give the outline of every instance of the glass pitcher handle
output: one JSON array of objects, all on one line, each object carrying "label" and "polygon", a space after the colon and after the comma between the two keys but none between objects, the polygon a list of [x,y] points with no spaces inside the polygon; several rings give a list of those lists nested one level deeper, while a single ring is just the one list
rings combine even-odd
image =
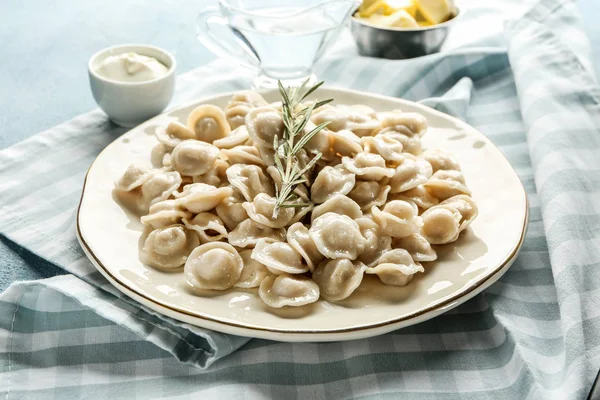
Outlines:
[{"label": "glass pitcher handle", "polygon": [[[260,71],[260,58],[250,43],[240,31],[232,27],[222,15],[217,7],[213,6],[207,8],[198,15],[197,20],[197,39],[216,55],[236,60],[240,64],[245,67],[256,71]],[[211,28],[215,25],[219,25],[231,31],[233,37],[227,38],[216,34]]]}]

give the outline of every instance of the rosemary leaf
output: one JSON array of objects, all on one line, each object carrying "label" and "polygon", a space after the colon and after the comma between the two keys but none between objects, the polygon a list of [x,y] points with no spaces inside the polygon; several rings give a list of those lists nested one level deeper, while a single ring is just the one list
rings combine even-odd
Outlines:
[{"label": "rosemary leaf", "polygon": [[292,154],[295,154],[307,144],[312,138],[329,124],[329,121],[321,123],[312,130],[304,135],[298,142],[292,150]]}]

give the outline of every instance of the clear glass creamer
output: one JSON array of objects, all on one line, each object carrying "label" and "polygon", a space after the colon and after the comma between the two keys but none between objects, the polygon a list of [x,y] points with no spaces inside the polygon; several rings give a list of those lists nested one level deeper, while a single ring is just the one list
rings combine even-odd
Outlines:
[{"label": "clear glass creamer", "polygon": [[219,0],[219,7],[209,7],[198,16],[198,39],[217,55],[233,58],[239,63],[256,71],[257,77],[254,82],[254,87],[276,87],[279,79],[285,86],[295,86],[308,78],[312,81],[317,81],[312,70],[315,63],[338,34],[341,28],[360,4],[358,0]]}]

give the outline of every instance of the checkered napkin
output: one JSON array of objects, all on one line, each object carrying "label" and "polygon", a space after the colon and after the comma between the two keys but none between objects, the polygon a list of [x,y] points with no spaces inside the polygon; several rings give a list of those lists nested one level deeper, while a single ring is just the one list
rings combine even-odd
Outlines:
[{"label": "checkered napkin", "polygon": [[[509,159],[527,189],[531,204],[530,227],[518,260],[498,282],[469,302],[430,321],[371,339],[334,343],[282,343],[224,335],[159,316],[119,294],[89,263],[75,240],[75,214],[85,172],[99,151],[123,132],[98,111],[91,112],[0,152],[0,233],[23,248],[65,269],[72,274],[39,281],[15,283],[0,296],[0,391],[7,399],[94,398],[337,398],[360,397],[418,399],[585,399],[600,364],[600,211],[600,93],[590,69],[587,38],[583,34],[574,4],[566,0],[542,0],[521,18],[505,25],[506,45],[470,46],[415,60],[397,61],[366,59],[343,51],[321,62],[316,73],[330,84],[415,100],[464,119],[489,137]],[[223,60],[179,77],[175,105],[205,95],[249,87],[250,77]]]}]

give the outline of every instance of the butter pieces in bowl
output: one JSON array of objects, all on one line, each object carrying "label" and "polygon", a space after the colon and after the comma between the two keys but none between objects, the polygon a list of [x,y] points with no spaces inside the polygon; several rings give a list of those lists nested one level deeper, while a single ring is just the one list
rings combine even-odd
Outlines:
[{"label": "butter pieces in bowl", "polygon": [[364,0],[352,18],[352,32],[357,44],[361,55],[394,59],[411,58],[429,54],[439,51],[448,34],[449,27],[459,14],[459,10],[451,0]]}]

